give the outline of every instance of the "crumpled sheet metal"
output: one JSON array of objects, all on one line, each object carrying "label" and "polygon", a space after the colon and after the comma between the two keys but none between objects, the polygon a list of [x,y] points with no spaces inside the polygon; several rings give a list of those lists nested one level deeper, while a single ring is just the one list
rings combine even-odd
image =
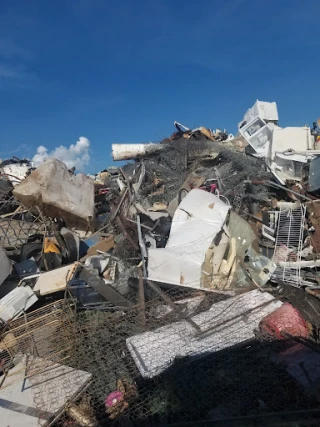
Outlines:
[{"label": "crumpled sheet metal", "polygon": [[129,291],[128,280],[131,275],[132,271],[126,266],[122,260],[118,259],[107,254],[102,254],[88,257],[85,262],[85,268],[92,269],[96,270],[106,283],[112,286],[122,295],[126,295]]},{"label": "crumpled sheet metal", "polygon": [[213,240],[222,227],[225,222],[230,206],[227,205],[216,196],[202,190],[195,189],[190,191],[180,204],[174,215],[169,238],[165,248],[150,249],[148,252],[148,269],[149,279],[160,282],[197,288],[200,288],[201,272],[202,265],[204,261],[206,253]]}]

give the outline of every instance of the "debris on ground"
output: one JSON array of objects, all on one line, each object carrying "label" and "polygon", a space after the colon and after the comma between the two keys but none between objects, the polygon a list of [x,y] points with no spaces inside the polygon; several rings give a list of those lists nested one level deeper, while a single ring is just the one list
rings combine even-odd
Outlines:
[{"label": "debris on ground", "polygon": [[13,157],[0,163],[0,400],[11,405],[0,405],[0,413],[7,425],[97,426],[112,425],[170,425],[178,422],[193,423],[233,418],[241,425],[241,417],[245,417],[247,425],[256,425],[260,416],[273,416],[275,421],[297,410],[312,419],[313,425],[319,425],[318,409],[320,380],[320,192],[320,136],[319,119],[310,126],[281,128],[276,102],[256,101],[238,124],[236,136],[221,128],[211,129],[201,125],[193,129],[175,121],[175,131],[160,143],[112,144],[113,161],[129,161],[123,166],[109,166],[94,175],[77,174],[60,161],[49,158],[36,168],[30,160]]}]

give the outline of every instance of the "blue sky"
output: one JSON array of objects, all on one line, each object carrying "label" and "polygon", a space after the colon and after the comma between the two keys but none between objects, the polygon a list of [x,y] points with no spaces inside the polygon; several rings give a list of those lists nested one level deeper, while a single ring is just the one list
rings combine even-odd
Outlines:
[{"label": "blue sky", "polygon": [[57,146],[75,144],[81,135],[91,140],[91,163],[85,168],[86,172],[98,171],[112,164],[111,147],[112,142],[140,142],[158,141],[172,133],[174,119],[188,126],[224,127],[233,133],[246,110],[257,100],[277,101],[281,126],[310,124],[320,116],[318,89],[320,30],[318,19],[320,12],[320,0],[270,0],[266,2],[249,0],[116,0],[69,0],[52,2],[40,0],[1,0],[0,5],[0,110],[1,130],[0,157],[4,160],[12,155],[32,157],[40,145],[51,151]]}]

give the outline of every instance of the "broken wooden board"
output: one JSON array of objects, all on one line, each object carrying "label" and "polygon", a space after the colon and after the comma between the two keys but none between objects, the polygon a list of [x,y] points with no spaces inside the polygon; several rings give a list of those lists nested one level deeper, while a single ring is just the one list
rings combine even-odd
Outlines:
[{"label": "broken wooden board", "polygon": [[87,254],[88,256],[97,255],[100,253],[96,251],[98,251],[107,252],[113,248],[115,244],[113,235],[110,235],[92,246],[88,249]]},{"label": "broken wooden board", "polygon": [[41,273],[34,287],[34,292],[40,292],[40,295],[46,295],[65,290],[69,281],[70,281],[74,273],[78,263],[73,263],[75,264],[68,265],[45,273]]}]

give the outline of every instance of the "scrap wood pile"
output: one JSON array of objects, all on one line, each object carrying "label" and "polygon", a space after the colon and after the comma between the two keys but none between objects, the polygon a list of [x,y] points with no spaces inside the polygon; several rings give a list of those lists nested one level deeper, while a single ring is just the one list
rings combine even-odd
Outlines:
[{"label": "scrap wood pile", "polygon": [[[276,104],[258,101],[246,113],[235,137],[224,130],[201,127],[192,130],[175,121],[176,132],[159,144],[112,144],[114,161],[130,161],[121,167],[112,166],[93,176],[78,174],[56,159],[48,159],[35,169],[29,160],[13,158],[0,163],[0,284],[1,356],[0,399],[33,408],[23,414],[25,425],[97,426],[102,425],[167,425],[179,422],[262,416],[297,410],[305,417],[317,417],[320,377],[319,335],[320,317],[320,175],[318,171],[320,131],[317,121],[312,126],[280,128]],[[8,425],[17,425],[15,411],[0,405],[0,413]]]}]

